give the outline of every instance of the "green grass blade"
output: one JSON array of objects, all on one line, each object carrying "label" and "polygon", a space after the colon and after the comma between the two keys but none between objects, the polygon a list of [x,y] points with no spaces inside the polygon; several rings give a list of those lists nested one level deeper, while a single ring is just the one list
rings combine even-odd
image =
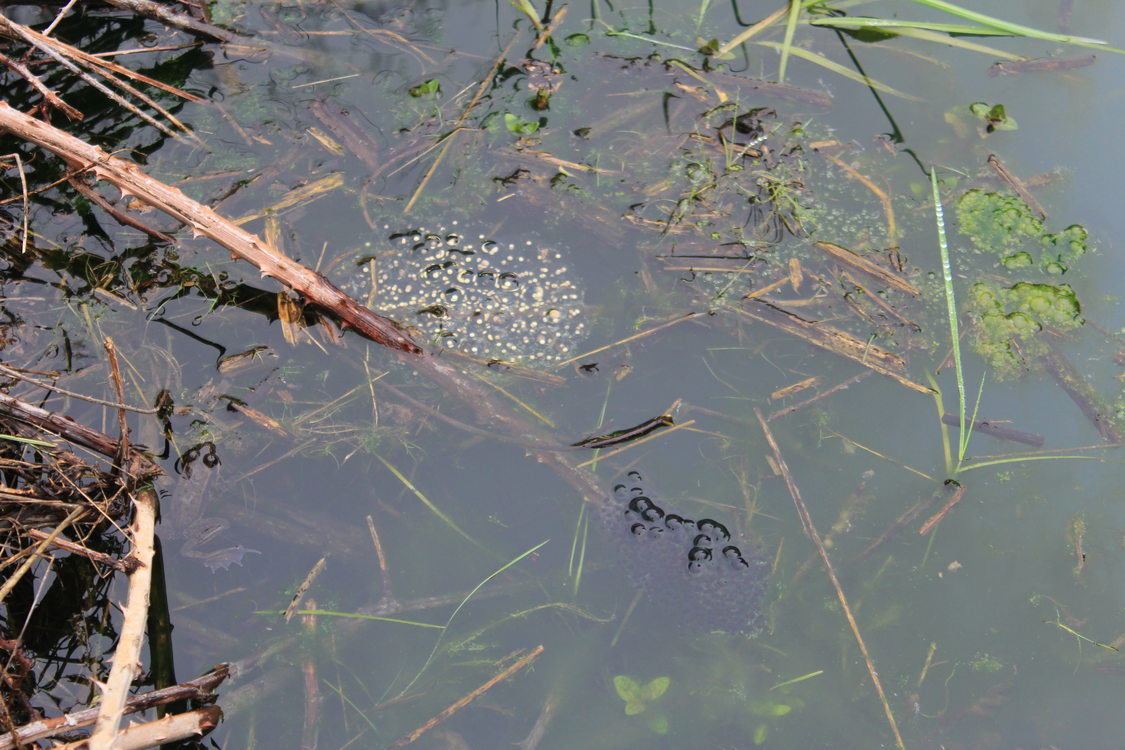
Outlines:
[{"label": "green grass blade", "polygon": [[802,4],[801,0],[790,0],[789,9],[782,46],[778,78],[778,83],[784,83],[789,55],[792,48],[792,42],[800,15]]},{"label": "green grass blade", "polygon": [[941,389],[931,372],[927,371],[926,376],[931,388],[936,405],[937,412],[945,463],[946,474],[951,476],[954,472],[948,425],[941,419],[946,412]]},{"label": "green grass blade", "polygon": [[899,30],[899,36],[911,38],[943,45],[955,47],[971,52],[975,52],[1004,60],[1021,60],[1026,58],[1008,51],[975,42],[965,38],[952,37],[923,29],[913,28],[904,28]]},{"label": "green grass blade", "polygon": [[537,30],[542,31],[544,27],[540,21],[538,13],[528,0],[508,0],[512,6],[526,15],[531,21]]},{"label": "green grass blade", "polygon": [[1063,455],[1035,455],[1000,458],[974,462],[960,468],[962,472],[988,467],[1022,462],[1046,460],[1067,459],[1084,460],[1106,462],[1125,463],[1125,461],[1094,456],[1071,454]]},{"label": "green grass blade", "polygon": [[587,541],[589,520],[588,507],[586,503],[582,503],[578,516],[572,541],[568,566],[568,574],[572,582],[572,595],[577,596],[583,575]]},{"label": "green grass blade", "polygon": [[[822,67],[832,72],[885,93],[912,101],[920,102],[925,100],[898,90],[847,68],[829,59],[800,47],[794,47],[789,52],[794,56],[799,57]],[[781,50],[782,44],[775,42],[756,42],[757,45]]]},{"label": "green grass blade", "polygon": [[1014,35],[1044,40],[1062,44],[1072,44],[1106,46],[1108,42],[1096,39],[1048,32],[996,18],[988,15],[967,9],[944,0],[912,0],[910,1],[952,14],[970,21]]},{"label": "green grass blade", "polygon": [[52,449],[57,447],[55,444],[35,439],[22,437],[22,436],[6,434],[0,434],[0,439],[6,440],[35,447]]},{"label": "green grass blade", "polygon": [[1018,36],[1015,33],[986,26],[975,26],[930,22],[919,22],[902,20],[860,17],[824,17],[809,20],[809,25],[846,29],[876,29],[889,32],[896,32],[901,29],[919,29],[952,34],[983,36]]},{"label": "green grass blade", "polygon": [[931,182],[935,221],[941,257],[943,282],[955,367],[955,373],[959,399],[960,437],[958,443],[959,448],[958,453],[959,459],[964,456],[968,440],[966,425],[966,398],[960,346],[960,338],[957,309],[949,250],[944,221],[944,213],[936,173],[936,167],[931,165]]}]

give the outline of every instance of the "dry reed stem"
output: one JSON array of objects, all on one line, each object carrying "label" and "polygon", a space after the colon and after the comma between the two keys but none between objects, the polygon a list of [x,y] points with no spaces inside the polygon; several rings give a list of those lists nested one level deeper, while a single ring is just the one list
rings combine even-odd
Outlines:
[{"label": "dry reed stem", "polygon": [[905,746],[876,670],[842,587],[836,575],[820,536],[804,503],[774,436],[760,410],[755,408],[755,413],[771,450],[777,466],[782,475],[806,533],[813,542],[842,608],[849,626],[861,652],[871,680],[881,703],[897,747],[901,750],[905,750]]},{"label": "dry reed stem", "polygon": [[888,195],[868,178],[849,165],[830,153],[826,152],[820,152],[822,156],[836,165],[858,181],[876,195],[882,205],[887,221],[888,242],[893,245],[897,243],[897,230],[893,203]]},{"label": "dry reed stem", "polygon": [[45,551],[64,530],[79,520],[86,513],[87,509],[83,507],[75,508],[75,509],[46,536],[15,572],[8,577],[0,588],[0,603],[2,603],[23,577],[42,556]]},{"label": "dry reed stem", "polygon": [[[184,713],[171,715],[143,724],[129,726],[121,730],[113,747],[114,750],[142,750],[159,746],[194,737],[199,738],[213,730],[218,724],[223,713],[218,706],[212,705]],[[88,739],[54,746],[54,750],[86,750],[94,745]]]},{"label": "dry reed stem", "polygon": [[[227,665],[221,665],[213,671],[194,680],[154,691],[130,697],[126,704],[126,710],[131,713],[178,701],[203,699],[212,694],[216,687],[230,675]],[[94,723],[98,713],[98,708],[91,708],[33,722],[17,728],[14,736],[10,733],[0,735],[0,750],[12,750],[16,747],[63,734],[70,734],[77,728],[89,726]],[[177,736],[181,738],[200,734],[196,731]]]},{"label": "dry reed stem", "polygon": [[766,421],[771,421],[804,408],[837,392],[844,390],[868,377],[871,373],[871,370],[866,370],[840,383],[805,400],[784,408],[778,410],[770,414]]},{"label": "dry reed stem", "polygon": [[888,285],[913,296],[921,294],[917,288],[896,274],[884,268],[851,250],[829,242],[818,241],[812,243],[814,247],[822,250],[841,262],[846,263],[863,272],[874,277]]},{"label": "dry reed stem", "polygon": [[647,336],[664,329],[698,316],[700,313],[691,312],[667,322],[617,341],[559,362],[554,365],[556,369],[602,352]]},{"label": "dry reed stem", "polygon": [[390,747],[402,747],[415,741],[423,734],[447,719],[500,682],[507,679],[536,659],[544,650],[544,645],[538,645],[536,648],[468,694],[455,702],[421,726],[394,743]]},{"label": "dry reed stem", "polygon": [[113,750],[124,745],[118,745],[119,729],[132,683],[142,673],[141,652],[144,643],[151,584],[157,498],[154,490],[149,487],[137,492],[134,497],[134,519],[129,532],[134,547],[129,555],[140,564],[129,574],[127,600],[122,612],[122,622],[118,644],[113,656],[111,671],[104,685],[101,705],[89,743],[90,750]]},{"label": "dry reed stem", "polygon": [[[179,139],[180,135],[138,108],[76,65],[70,58],[82,59],[82,53],[77,48],[41,34],[30,28],[14,22],[0,14],[0,31],[10,36],[19,38],[55,61],[112,100],[170,137]],[[153,100],[128,84],[115,78],[104,70],[100,70],[108,79],[124,90],[139,98],[187,133],[188,129],[172,115]],[[199,140],[192,135],[193,140]]]},{"label": "dry reed stem", "polygon": [[758,304],[753,311],[743,306],[736,308],[737,312],[754,320],[765,323],[834,353],[852,360],[892,379],[910,389],[930,395],[931,389],[915,382],[904,376],[905,364],[901,358],[886,350],[858,339],[843,330],[808,320],[769,302],[754,300]]},{"label": "dry reed stem", "polygon": [[986,162],[995,170],[1000,178],[1012,188],[1026,204],[1044,220],[1048,218],[1048,214],[1030,192],[1024,182],[1011,173],[999,158],[994,154],[990,154]]},{"label": "dry reed stem", "polygon": [[275,278],[320,307],[330,311],[345,324],[367,338],[389,347],[413,354],[420,354],[423,350],[392,321],[364,307],[329,282],[323,276],[280,253],[257,236],[243,230],[220,216],[209,207],[190,199],[179,190],[148,176],[134,163],[110,155],[98,148],[0,102],[0,128],[58,154],[71,165],[90,170],[96,176],[189,226],[195,235],[203,235],[255,266],[265,275]]}]

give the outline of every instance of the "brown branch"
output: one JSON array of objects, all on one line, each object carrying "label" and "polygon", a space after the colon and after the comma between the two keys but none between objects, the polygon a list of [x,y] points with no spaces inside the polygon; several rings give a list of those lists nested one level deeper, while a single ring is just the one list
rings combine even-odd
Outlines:
[{"label": "brown branch", "polygon": [[150,0],[105,0],[108,4],[161,22],[168,26],[222,42],[233,42],[242,41],[243,37],[187,15],[173,12],[166,7]]},{"label": "brown branch", "polygon": [[952,485],[955,488],[950,498],[942,508],[922,525],[917,532],[921,535],[925,535],[930,531],[960,502],[964,495],[965,489],[962,485],[953,480],[946,480],[946,486]]},{"label": "brown branch", "polygon": [[[179,135],[148,114],[140,110],[121,96],[80,68],[68,58],[81,56],[74,47],[39,33],[30,28],[14,22],[0,14],[0,32],[12,38],[18,38],[55,61],[112,100],[127,109],[146,122],[172,138]],[[142,99],[185,131],[186,127],[155,102],[127,84],[111,76],[106,76],[119,86]]]},{"label": "brown branch", "polygon": [[392,748],[404,746],[413,742],[427,731],[450,717],[497,684],[506,679],[535,660],[544,650],[544,645],[538,645],[535,649],[483,684],[445,709],[427,722],[391,745]]},{"label": "brown branch", "polygon": [[347,326],[354,328],[357,333],[386,346],[414,354],[421,353],[421,348],[392,321],[367,309],[333,285],[322,275],[283,255],[263,240],[221,217],[208,207],[191,199],[175,188],[148,176],[134,163],[108,154],[103,150],[16,110],[4,102],[0,102],[0,127],[55,153],[72,165],[89,169],[95,176],[155,207],[190,227],[194,234],[206,236],[259,269],[263,275],[275,278],[315,304],[333,313]]},{"label": "brown branch", "polygon": [[[55,413],[27,403],[9,395],[0,393],[0,413],[7,413],[15,418],[110,458],[117,456],[120,449],[118,441],[105,434]],[[141,454],[135,452],[130,456],[131,464],[131,476],[135,477],[160,473],[160,467]]]},{"label": "brown branch", "polygon": [[80,193],[98,206],[122,225],[132,227],[155,239],[172,244],[176,244],[174,239],[150,227],[119,209],[87,183],[84,175],[75,175],[69,179],[69,183]]},{"label": "brown branch", "polygon": [[[229,675],[229,667],[224,664],[209,673],[194,680],[132,697],[126,703],[125,710],[130,713],[147,710],[154,707],[177,701],[198,700],[208,697]],[[18,727],[14,735],[10,733],[0,735],[0,750],[11,750],[17,746],[71,732],[75,729],[92,725],[99,711],[96,707],[34,722]]]},{"label": "brown branch", "polygon": [[44,98],[49,106],[59,109],[67,116],[75,120],[85,119],[83,113],[65,102],[53,91],[48,87],[22,63],[11,59],[0,53],[0,59],[6,66],[25,80]]}]

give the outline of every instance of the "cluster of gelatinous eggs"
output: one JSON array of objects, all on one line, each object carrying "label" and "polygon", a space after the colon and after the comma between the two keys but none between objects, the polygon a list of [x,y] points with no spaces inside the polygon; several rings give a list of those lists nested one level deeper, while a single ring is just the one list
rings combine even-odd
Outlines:
[{"label": "cluster of gelatinous eggs", "polygon": [[762,628],[762,612],[770,566],[757,544],[734,536],[725,525],[710,519],[693,520],[667,511],[656,502],[639,472],[631,471],[614,488],[614,502],[608,505],[603,518],[620,549],[622,562],[634,584],[644,589],[655,604],[689,629],[705,631],[721,631],[754,635]]},{"label": "cluster of gelatinous eggs", "polygon": [[558,250],[544,248],[528,240],[518,244],[503,244],[482,234],[473,235],[454,228],[388,230],[388,242],[372,245],[361,253],[351,277],[343,283],[344,289],[379,312],[404,325],[418,329],[428,343],[477,357],[545,364],[565,359],[586,334],[582,308],[582,295]]}]

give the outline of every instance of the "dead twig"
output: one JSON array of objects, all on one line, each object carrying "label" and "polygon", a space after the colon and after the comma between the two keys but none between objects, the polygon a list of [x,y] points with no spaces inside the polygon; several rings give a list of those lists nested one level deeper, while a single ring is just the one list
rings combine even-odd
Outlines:
[{"label": "dead twig", "polygon": [[99,712],[88,746],[93,750],[112,750],[118,746],[119,729],[132,683],[144,671],[140,656],[144,642],[152,575],[157,497],[154,489],[147,487],[134,495],[134,518],[129,531],[133,546],[130,556],[140,564],[128,575],[128,598],[122,612],[122,622],[118,644],[113,656],[111,671],[105,683]]},{"label": "dead twig", "polygon": [[966,488],[954,480],[946,480],[946,486],[954,486],[955,488],[952,495],[942,508],[922,525],[917,532],[921,535],[925,535],[935,527],[961,500]]},{"label": "dead twig", "polygon": [[500,682],[507,679],[539,657],[544,651],[544,645],[538,645],[536,648],[468,694],[457,701],[422,725],[391,745],[392,748],[405,746],[415,741],[423,734],[447,719]]},{"label": "dead twig", "polygon": [[905,746],[879,677],[851,610],[850,606],[829,559],[821,538],[802,499],[779,447],[762,413],[755,407],[755,413],[765,437],[770,447],[777,466],[782,475],[798,513],[805,531],[814,544],[829,579],[834,589],[846,619],[863,657],[871,680],[882,704],[885,715],[899,750],[905,750]]},{"label": "dead twig", "polygon": [[[217,667],[213,671],[194,680],[143,694],[130,697],[126,703],[125,710],[130,713],[142,711],[177,701],[198,700],[208,697],[229,675],[229,668],[225,664]],[[8,750],[62,734],[70,733],[75,729],[92,725],[99,713],[96,707],[60,716],[33,722],[16,729],[15,733],[0,734],[0,750]],[[188,734],[179,737],[192,736]]]},{"label": "dead twig", "polygon": [[243,230],[205,206],[189,198],[179,190],[144,174],[136,164],[110,155],[100,149],[21,112],[0,101],[0,127],[56,153],[73,166],[90,169],[95,176],[108,182],[189,226],[195,234],[206,236],[259,269],[262,273],[280,281],[313,303],[331,312],[361,335],[383,345],[413,354],[421,353],[422,349],[393,322],[367,309],[329,282],[323,276],[278,252],[259,237]]},{"label": "dead twig", "polygon": [[1026,204],[1044,220],[1048,218],[1048,214],[1039,202],[1035,199],[1022,181],[1009,171],[1000,159],[994,154],[990,154],[987,161],[1000,178],[1012,188]]},{"label": "dead twig", "polygon": [[190,16],[174,12],[167,7],[151,0],[107,0],[108,4],[161,22],[165,25],[222,42],[236,42],[244,38],[213,25],[196,19]]}]

